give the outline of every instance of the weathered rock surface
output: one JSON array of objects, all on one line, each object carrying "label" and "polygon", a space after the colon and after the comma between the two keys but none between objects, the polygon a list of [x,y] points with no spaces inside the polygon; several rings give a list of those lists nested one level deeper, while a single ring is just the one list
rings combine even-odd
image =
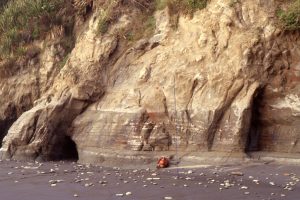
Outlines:
[{"label": "weathered rock surface", "polygon": [[[24,112],[32,108],[36,100],[42,97],[47,98],[46,92],[53,84],[54,78],[60,70],[58,66],[61,58],[56,55],[63,50],[60,44],[55,44],[52,40],[44,43],[35,45],[27,56],[18,62],[13,62],[12,60],[0,62],[0,105],[0,137],[1,141],[14,121]],[[39,52],[42,45],[46,46],[42,52]]]},{"label": "weathered rock surface", "polygon": [[232,5],[229,1],[212,0],[206,9],[196,12],[193,18],[180,17],[177,31],[171,28],[167,10],[156,13],[156,33],[151,39],[138,41],[127,50],[115,33],[125,27],[129,27],[136,16],[138,10],[123,15],[107,34],[100,36],[96,34],[98,12],[96,11],[87,23],[84,31],[78,35],[76,44],[65,66],[56,77],[47,94],[48,99],[42,98],[34,108],[26,112],[11,126],[1,148],[2,157],[34,157],[53,158],[65,151],[59,148],[72,139],[75,143],[81,162],[99,162],[98,153],[104,150],[161,151],[171,151],[177,149],[184,151],[237,151],[256,150],[300,153],[300,147],[298,142],[300,135],[300,90],[299,86],[300,74],[300,33],[287,33],[279,30],[274,19],[276,1],[248,0]]}]

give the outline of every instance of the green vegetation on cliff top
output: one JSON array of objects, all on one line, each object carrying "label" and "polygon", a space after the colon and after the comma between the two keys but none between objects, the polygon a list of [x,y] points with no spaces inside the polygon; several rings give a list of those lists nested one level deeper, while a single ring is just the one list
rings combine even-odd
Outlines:
[{"label": "green vegetation on cliff top", "polygon": [[290,31],[299,30],[300,28],[300,0],[295,0],[291,2],[287,9],[283,10],[282,9],[278,10],[277,15],[281,23],[281,24],[285,30],[292,30]]},{"label": "green vegetation on cliff top", "polygon": [[[65,23],[71,23],[70,17],[66,21],[66,10],[68,10],[67,5],[73,1],[67,0],[2,0],[0,6],[0,58],[6,58],[12,56],[19,56],[26,53],[27,46],[35,40],[43,39],[53,26],[58,25],[65,25]],[[155,10],[162,9],[168,6],[170,9],[171,14],[182,12],[185,13],[191,13],[206,6],[208,0],[145,0],[146,5],[152,5]],[[98,25],[99,33],[104,34],[108,29],[110,23],[112,10],[113,6],[108,6],[107,9],[103,9]],[[131,0],[131,1],[142,5],[143,1]],[[112,0],[110,4],[116,1]],[[149,19],[154,18],[150,16]]]},{"label": "green vegetation on cliff top", "polygon": [[65,14],[66,14],[67,6],[66,0],[10,0],[4,7],[0,14],[0,57],[4,58],[11,55],[16,56],[25,52],[28,44],[32,43],[35,39],[42,39],[51,28],[55,25],[68,24],[71,19],[66,19]]},{"label": "green vegetation on cliff top", "polygon": [[[157,10],[161,10],[167,7],[169,8],[170,15],[175,19],[172,23],[175,27],[177,22],[176,18],[178,17],[179,13],[186,14],[192,14],[196,11],[205,8],[209,0],[128,0],[127,3],[133,5],[142,7],[145,11],[141,17],[145,20],[145,32],[151,32],[155,27],[155,21],[153,16],[153,12]],[[109,27],[115,19],[116,14],[118,10],[117,8],[120,1],[116,0],[112,0],[106,2],[102,8],[100,13],[100,17],[98,23],[98,34],[104,34],[108,31]]]},{"label": "green vegetation on cliff top", "polygon": [[172,9],[176,9],[176,11],[184,12],[187,13],[191,13],[199,9],[201,9],[205,8],[208,2],[208,0],[156,0],[156,8],[160,10],[163,9],[167,6],[168,6]]},{"label": "green vegetation on cliff top", "polygon": [[[71,0],[1,0],[0,5],[0,58],[5,58],[12,55],[17,56],[26,52],[27,46],[35,40],[39,39],[43,39],[53,26],[58,25],[64,25],[74,23],[73,14],[66,15],[68,9],[67,6],[71,4]],[[160,10],[169,7],[170,14],[173,16],[173,23],[175,27],[176,25],[179,13],[186,14],[192,14],[197,10],[205,8],[209,0],[143,0],[153,7],[154,10]],[[300,0],[293,0],[289,2],[289,6],[285,9],[281,9],[276,13],[284,30],[300,30]],[[108,6],[107,9],[103,9],[98,25],[99,33],[103,34],[107,32],[110,24],[110,16],[113,11],[113,6]],[[130,1],[137,2],[140,4],[144,1],[132,0]],[[153,21],[153,16],[148,17]],[[152,21],[151,26],[156,25]],[[112,0],[111,2],[116,2]]]}]

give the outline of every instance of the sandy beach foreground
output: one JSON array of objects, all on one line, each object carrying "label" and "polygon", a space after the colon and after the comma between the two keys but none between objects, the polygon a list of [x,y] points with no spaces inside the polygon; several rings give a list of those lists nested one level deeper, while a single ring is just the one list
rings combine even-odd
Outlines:
[{"label": "sandy beach foreground", "polygon": [[0,161],[0,200],[56,200],[60,199],[65,200],[73,199],[96,200],[157,200],[161,199],[188,200],[237,200],[242,199],[257,200],[267,200],[276,199],[295,200],[299,199],[300,193],[299,184],[300,168],[299,166],[259,163],[249,163],[240,165],[212,166],[204,166],[180,168],[170,168],[161,170],[151,169],[120,169],[116,167],[111,168],[88,165],[83,165],[73,162],[50,162],[44,163],[32,162]]}]

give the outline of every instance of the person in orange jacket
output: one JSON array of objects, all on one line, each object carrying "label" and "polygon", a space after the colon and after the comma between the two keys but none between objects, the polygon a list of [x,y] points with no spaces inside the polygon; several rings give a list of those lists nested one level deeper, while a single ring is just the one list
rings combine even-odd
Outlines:
[{"label": "person in orange jacket", "polygon": [[165,157],[161,157],[158,161],[157,164],[157,168],[167,168],[169,165],[169,159]]}]

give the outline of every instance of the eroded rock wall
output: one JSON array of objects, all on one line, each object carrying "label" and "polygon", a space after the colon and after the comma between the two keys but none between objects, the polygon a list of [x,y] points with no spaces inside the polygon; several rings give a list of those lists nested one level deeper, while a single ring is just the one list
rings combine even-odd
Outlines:
[{"label": "eroded rock wall", "polygon": [[260,101],[257,103],[258,111],[258,126],[257,131],[260,135],[258,145],[258,149],[265,151],[285,152],[292,153],[300,153],[299,136],[300,132],[299,131],[300,126],[299,119],[300,94],[299,81],[300,76],[299,72],[300,68],[299,33],[294,33],[274,39],[272,48],[270,48],[273,53],[272,57],[282,56],[281,60],[276,60],[272,66],[268,69],[269,73],[269,80],[262,92]]},{"label": "eroded rock wall", "polygon": [[22,157],[25,151],[27,156],[36,158],[41,155],[47,157],[57,151],[56,147],[60,137],[69,136],[76,144],[80,161],[85,162],[99,161],[99,153],[105,150],[154,151],[171,151],[177,149],[188,152],[214,151],[241,152],[248,150],[261,150],[281,152],[299,152],[298,138],[299,134],[299,54],[300,50],[298,33],[288,33],[276,28],[275,14],[276,10],[276,1],[247,0],[233,4],[229,1],[212,0],[205,9],[195,13],[193,17],[181,16],[176,31],[171,27],[169,14],[167,9],[156,13],[156,30],[153,37],[136,41],[129,48],[125,48],[120,38],[115,33],[131,26],[140,11],[136,9],[129,13],[125,12],[106,34],[100,35],[96,33],[99,10],[94,12],[85,25],[85,30],[78,36],[76,44],[66,64],[49,89],[47,102],[43,97],[34,108],[25,113],[13,124],[4,140],[1,152],[6,157]]},{"label": "eroded rock wall", "polygon": [[[52,40],[47,42],[40,42],[35,44],[27,55],[19,61],[11,60],[4,61],[0,63],[0,105],[0,138],[1,142],[11,125],[26,111],[30,110],[34,105],[36,100],[41,98],[47,99],[48,97],[47,91],[53,84],[54,78],[60,70],[59,65],[61,58],[57,55],[63,51],[61,44],[55,44]],[[42,46],[46,47],[41,51]]]}]

